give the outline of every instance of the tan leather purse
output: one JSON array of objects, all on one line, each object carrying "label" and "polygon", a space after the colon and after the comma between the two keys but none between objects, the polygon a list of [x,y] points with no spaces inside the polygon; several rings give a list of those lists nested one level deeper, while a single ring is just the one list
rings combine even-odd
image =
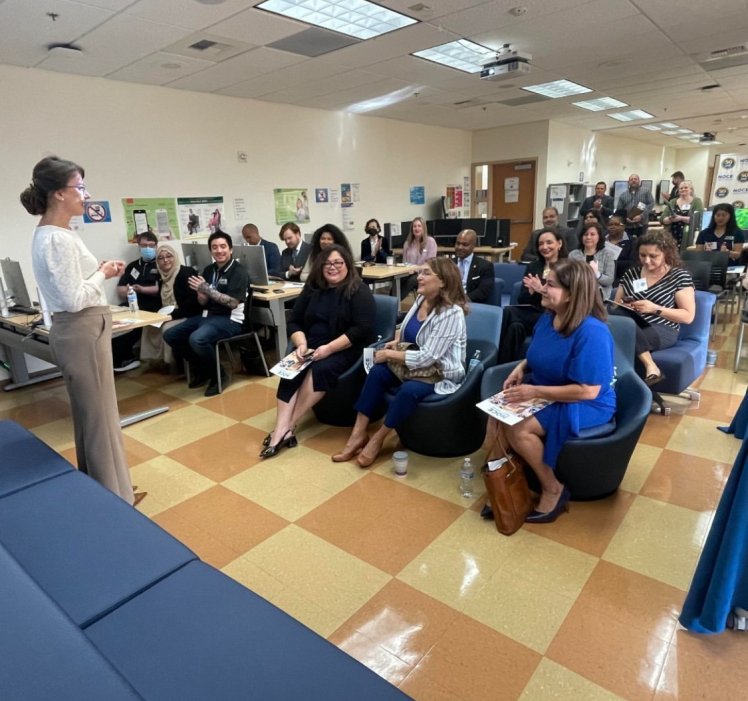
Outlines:
[{"label": "tan leather purse", "polygon": [[[444,379],[442,368],[438,362],[430,366],[419,368],[409,368],[404,364],[388,361],[387,365],[391,372],[399,379],[403,382],[407,380],[417,380],[428,383],[437,383]],[[414,344],[406,342],[398,342],[393,350],[399,351],[416,350],[419,348]]]}]

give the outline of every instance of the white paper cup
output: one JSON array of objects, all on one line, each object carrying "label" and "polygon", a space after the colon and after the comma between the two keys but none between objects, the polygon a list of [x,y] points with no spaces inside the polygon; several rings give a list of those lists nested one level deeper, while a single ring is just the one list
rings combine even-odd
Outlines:
[{"label": "white paper cup", "polygon": [[386,263],[388,266],[392,266],[396,263],[395,262],[394,256],[387,256],[386,259]]},{"label": "white paper cup", "polygon": [[399,477],[403,477],[407,475],[408,459],[408,453],[405,451],[396,451],[393,456],[394,473]]}]

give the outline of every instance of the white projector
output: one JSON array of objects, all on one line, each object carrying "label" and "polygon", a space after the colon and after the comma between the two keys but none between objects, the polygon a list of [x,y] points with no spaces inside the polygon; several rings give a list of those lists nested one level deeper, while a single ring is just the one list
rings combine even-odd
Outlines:
[{"label": "white projector", "polygon": [[530,61],[532,57],[528,54],[517,51],[511,51],[497,57],[496,60],[489,63],[484,66],[480,73],[480,78],[487,80],[500,80],[520,74],[529,73],[531,69]]}]

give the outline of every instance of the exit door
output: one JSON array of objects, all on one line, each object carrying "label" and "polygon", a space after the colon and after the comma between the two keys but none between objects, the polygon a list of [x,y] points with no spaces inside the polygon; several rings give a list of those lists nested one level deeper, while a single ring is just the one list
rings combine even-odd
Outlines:
[{"label": "exit door", "polygon": [[529,241],[532,230],[535,198],[535,161],[520,161],[516,162],[493,164],[491,173],[492,177],[491,197],[492,207],[491,217],[502,219],[510,219],[511,223],[510,234],[510,241],[517,244],[517,250],[521,252]]}]

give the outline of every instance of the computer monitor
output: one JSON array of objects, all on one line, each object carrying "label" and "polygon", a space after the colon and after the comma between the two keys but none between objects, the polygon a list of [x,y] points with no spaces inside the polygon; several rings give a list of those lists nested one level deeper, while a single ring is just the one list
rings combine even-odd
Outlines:
[{"label": "computer monitor", "polygon": [[19,262],[11,260],[10,258],[5,258],[0,261],[0,265],[5,285],[5,290],[6,298],[9,306],[17,306],[31,308],[32,303],[28,293],[23,274]]},{"label": "computer monitor", "polygon": [[703,230],[709,227],[712,219],[712,210],[705,210],[702,212],[701,219],[700,230]]},{"label": "computer monitor", "polygon": [[267,286],[271,283],[268,276],[265,254],[265,250],[263,246],[258,245],[256,246],[238,246],[233,248],[233,256],[249,271],[250,285]]},{"label": "computer monitor", "polygon": [[657,203],[663,203],[669,200],[670,190],[670,179],[661,179],[657,185],[656,200]]},{"label": "computer monitor", "polygon": [[463,220],[457,219],[440,219],[433,222],[433,235],[437,240],[438,245],[453,245],[457,236],[464,227],[462,226]]},{"label": "computer monitor", "polygon": [[616,207],[620,196],[627,191],[628,187],[628,180],[620,181],[622,180],[616,180],[613,184],[611,191],[614,201],[614,207]]},{"label": "computer monitor", "polygon": [[186,264],[196,269],[199,273],[203,272],[205,268],[212,264],[213,260],[207,243],[193,242],[181,244],[183,256]]},{"label": "computer monitor", "polygon": [[475,231],[479,239],[478,245],[488,245],[481,242],[481,239],[485,236],[486,230],[486,219],[482,218],[461,219],[461,229],[470,229]]}]

